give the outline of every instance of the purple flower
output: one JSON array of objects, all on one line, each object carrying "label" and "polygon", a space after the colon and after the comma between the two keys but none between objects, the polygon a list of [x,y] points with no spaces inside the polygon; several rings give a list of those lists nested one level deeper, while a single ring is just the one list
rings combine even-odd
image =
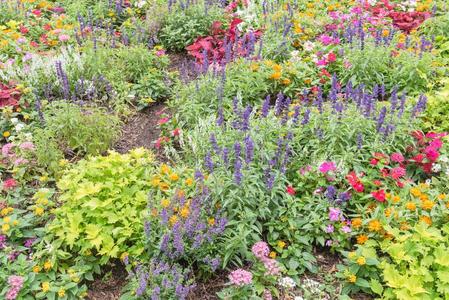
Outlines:
[{"label": "purple flower", "polygon": [[234,164],[234,180],[237,185],[240,185],[242,180],[243,175],[242,174],[241,170],[242,168],[242,164],[240,158],[237,157]]},{"label": "purple flower", "polygon": [[351,228],[348,226],[346,225],[342,227],[341,230],[345,233],[350,233],[351,232]]},{"label": "purple flower", "polygon": [[340,209],[336,208],[329,208],[329,220],[332,221],[339,221],[341,214],[341,213]]},{"label": "purple flower", "polygon": [[253,160],[254,154],[254,143],[249,135],[245,137],[245,161],[248,165]]},{"label": "purple flower", "polygon": [[269,112],[270,106],[270,96],[268,95],[265,99],[263,103],[262,110],[261,115],[262,113],[262,117],[267,117]]},{"label": "purple flower", "polygon": [[334,186],[331,185],[327,187],[325,194],[326,198],[330,199],[328,200],[333,200],[335,198],[337,190],[336,189]]},{"label": "purple flower", "polygon": [[205,167],[208,169],[209,173],[213,173],[214,169],[214,165],[211,157],[211,153],[209,152],[208,151],[205,157]]},{"label": "purple flower", "polygon": [[327,233],[333,233],[334,231],[334,226],[330,224],[330,225],[327,226],[325,230]]}]

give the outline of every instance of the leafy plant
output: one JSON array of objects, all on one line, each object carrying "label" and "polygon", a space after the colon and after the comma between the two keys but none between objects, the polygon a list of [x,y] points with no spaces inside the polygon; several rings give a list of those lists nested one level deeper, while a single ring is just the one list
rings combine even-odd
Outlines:
[{"label": "leafy plant", "polygon": [[139,147],[128,154],[121,155],[115,152],[110,152],[108,156],[91,157],[78,163],[72,168],[66,171],[57,184],[62,193],[59,199],[63,204],[55,210],[55,218],[48,227],[49,237],[54,237],[53,245],[60,245],[61,249],[86,256],[95,255],[101,263],[106,263],[112,258],[116,258],[125,252],[137,257],[144,251],[142,236],[143,230],[143,209],[147,204],[147,194],[150,189],[150,184],[147,180],[152,170],[152,165],[154,158],[152,154]]}]

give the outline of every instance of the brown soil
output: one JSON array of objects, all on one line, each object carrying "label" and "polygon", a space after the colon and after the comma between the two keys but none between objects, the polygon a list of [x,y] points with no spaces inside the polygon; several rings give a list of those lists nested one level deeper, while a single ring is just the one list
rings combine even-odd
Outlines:
[{"label": "brown soil", "polygon": [[105,275],[101,277],[95,279],[95,281],[90,284],[87,299],[92,300],[118,300],[120,297],[122,288],[123,288],[127,281],[126,282],[127,273],[123,265],[117,264],[110,268],[109,271],[105,270]]},{"label": "brown soil", "polygon": [[157,113],[167,109],[163,103],[157,103],[142,111],[137,112],[128,119],[122,129],[121,137],[116,143],[114,147],[115,150],[121,153],[125,153],[132,149],[142,147],[154,150],[154,143],[159,136],[160,132],[157,123],[160,118]]}]

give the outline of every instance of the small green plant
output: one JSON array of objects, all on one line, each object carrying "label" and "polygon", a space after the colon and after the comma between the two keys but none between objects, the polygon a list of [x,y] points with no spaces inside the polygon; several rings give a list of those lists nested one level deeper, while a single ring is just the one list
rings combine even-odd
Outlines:
[{"label": "small green plant", "polygon": [[[187,8],[183,9],[177,7],[170,12],[162,24],[162,27],[159,33],[159,37],[162,43],[167,50],[178,51],[183,51],[185,47],[191,44],[200,36],[207,35],[214,21],[219,21],[223,20],[223,11],[219,8],[215,6],[209,6],[208,4],[200,3],[202,4],[191,5]],[[208,6],[206,11],[206,6]]]},{"label": "small green plant", "polygon": [[113,143],[119,132],[119,120],[117,116],[108,114],[103,110],[93,107],[83,107],[67,102],[53,102],[45,108],[44,116],[45,122],[45,127],[36,129],[34,139],[35,139],[37,160],[42,165],[53,171],[58,170],[58,162],[67,154],[85,155],[86,154],[99,154],[105,152]]},{"label": "small green plant", "polygon": [[101,263],[106,263],[112,258],[117,258],[125,252],[133,256],[139,256],[144,250],[142,238],[143,230],[143,224],[142,213],[147,204],[147,194],[150,188],[149,178],[154,158],[152,154],[141,147],[123,155],[111,151],[107,156],[91,157],[76,164],[73,168],[69,169],[57,183],[61,193],[60,200],[63,204],[55,210],[55,218],[48,227],[48,233],[55,238],[53,244],[60,245],[61,249],[86,256],[97,256]]}]

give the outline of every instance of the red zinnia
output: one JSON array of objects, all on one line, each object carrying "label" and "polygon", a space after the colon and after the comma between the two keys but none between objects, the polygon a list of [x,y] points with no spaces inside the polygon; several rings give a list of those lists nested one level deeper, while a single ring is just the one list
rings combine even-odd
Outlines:
[{"label": "red zinnia", "polygon": [[291,186],[287,186],[286,190],[288,194],[292,195],[293,196],[294,196],[296,192],[294,188]]},{"label": "red zinnia", "polygon": [[406,175],[406,171],[405,168],[400,167],[396,167],[392,169],[391,168],[390,175],[391,177],[396,180]]},{"label": "red zinnia", "polygon": [[377,190],[379,191],[375,191],[371,192],[371,194],[376,200],[380,202],[384,202],[386,198],[386,195],[384,190]]}]

